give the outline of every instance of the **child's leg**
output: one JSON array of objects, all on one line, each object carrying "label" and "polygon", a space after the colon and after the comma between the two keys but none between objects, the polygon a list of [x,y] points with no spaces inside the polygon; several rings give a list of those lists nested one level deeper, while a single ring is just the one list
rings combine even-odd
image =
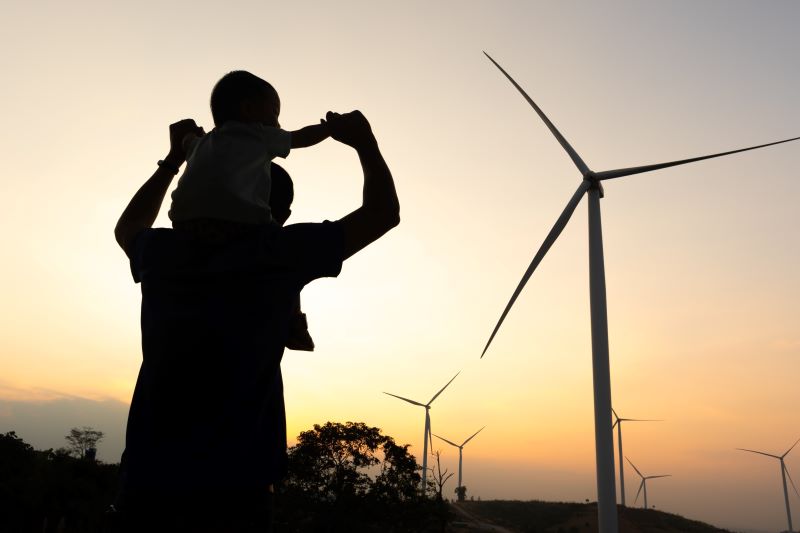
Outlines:
[{"label": "child's leg", "polygon": [[306,315],[301,311],[299,294],[290,318],[289,331],[286,343],[286,347],[293,350],[304,351],[314,351],[315,346],[313,340],[308,331]]}]

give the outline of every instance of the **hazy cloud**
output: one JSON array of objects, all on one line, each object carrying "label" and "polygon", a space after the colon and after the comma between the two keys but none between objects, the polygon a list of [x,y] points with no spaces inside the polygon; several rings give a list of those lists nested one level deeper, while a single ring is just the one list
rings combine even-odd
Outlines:
[{"label": "hazy cloud", "polygon": [[[9,395],[11,388],[3,386],[0,391],[0,432],[14,431],[22,438],[37,449],[58,448],[66,445],[65,436],[72,427],[90,426],[105,433],[105,437],[98,446],[98,457],[105,462],[118,462],[124,446],[125,427],[129,405],[114,399],[95,400],[46,390],[14,391],[25,393]],[[13,396],[11,400],[4,396]]]}]

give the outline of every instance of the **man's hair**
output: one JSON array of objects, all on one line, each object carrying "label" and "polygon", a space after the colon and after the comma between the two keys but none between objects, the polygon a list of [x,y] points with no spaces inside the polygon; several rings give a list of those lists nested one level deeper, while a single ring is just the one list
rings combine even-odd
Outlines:
[{"label": "man's hair", "polygon": [[214,122],[217,127],[230,120],[240,120],[241,104],[247,101],[257,100],[266,97],[271,97],[277,93],[270,83],[246,71],[241,70],[229,72],[217,82],[212,91],[210,104]]},{"label": "man's hair", "polygon": [[286,217],[294,198],[293,182],[287,171],[277,164],[273,162],[271,165],[271,188],[269,205],[273,213],[281,214],[286,213]]}]

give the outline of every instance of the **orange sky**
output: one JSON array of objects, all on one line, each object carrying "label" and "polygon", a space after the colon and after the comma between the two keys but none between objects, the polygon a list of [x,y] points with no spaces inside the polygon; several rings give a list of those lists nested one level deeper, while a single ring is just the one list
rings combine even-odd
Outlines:
[{"label": "orange sky", "polygon": [[[316,122],[326,111],[359,108],[369,117],[396,178],[404,221],[384,239],[348,262],[338,279],[317,281],[302,293],[317,351],[312,354],[286,352],[284,367],[290,435],[326,420],[358,420],[379,426],[420,453],[423,411],[381,394],[384,390],[426,402],[458,369],[464,371],[433,406],[433,428],[453,441],[488,426],[465,450],[465,483],[475,496],[579,500],[595,498],[585,201],[531,280],[484,360],[478,360],[481,348],[530,259],[579,182],[575,168],[531,109],[481,54],[485,48],[527,89],[592,168],[600,170],[682,158],[800,135],[797,4],[788,2],[613,3],[464,2],[384,4],[346,1],[333,4],[303,2],[284,8],[252,2],[228,4],[139,2],[125,6],[98,2],[20,4],[0,22],[0,108],[6,126],[0,130],[0,192],[5,200],[0,229],[7,255],[1,265],[0,432],[52,423],[55,440],[29,429],[34,445],[55,447],[73,424],[56,407],[65,401],[129,400],[139,363],[138,291],[111,233],[118,215],[167,150],[167,124],[188,115],[210,128],[207,100],[213,83],[228,69],[247,68],[271,81],[282,95],[282,124],[289,129]],[[735,446],[783,453],[800,435],[797,393],[800,302],[798,217],[800,144],[787,145],[609,182],[602,205],[608,291],[613,403],[623,416],[665,419],[662,423],[626,427],[625,451],[645,472],[674,474],[649,486],[650,502],[663,509],[730,527],[775,530],[786,526],[778,468],[766,459],[734,451]],[[285,165],[296,181],[293,222],[339,218],[358,205],[361,184],[357,159],[346,149],[330,141],[290,155]],[[108,425],[107,461],[118,457],[125,408],[106,401]],[[786,464],[800,480],[800,457],[790,455]],[[442,447],[447,466],[456,468],[457,453]],[[634,471],[626,470],[629,499],[635,494]],[[800,497],[790,500],[800,516]]]}]

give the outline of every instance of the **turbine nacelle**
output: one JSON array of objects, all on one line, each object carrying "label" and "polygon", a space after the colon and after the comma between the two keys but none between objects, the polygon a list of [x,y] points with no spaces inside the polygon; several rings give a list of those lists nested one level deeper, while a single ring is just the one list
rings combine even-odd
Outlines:
[{"label": "turbine nacelle", "polygon": [[599,192],[600,198],[604,198],[604,189],[600,180],[597,175],[594,171],[588,170],[582,178],[590,183],[590,189],[597,189]]}]

